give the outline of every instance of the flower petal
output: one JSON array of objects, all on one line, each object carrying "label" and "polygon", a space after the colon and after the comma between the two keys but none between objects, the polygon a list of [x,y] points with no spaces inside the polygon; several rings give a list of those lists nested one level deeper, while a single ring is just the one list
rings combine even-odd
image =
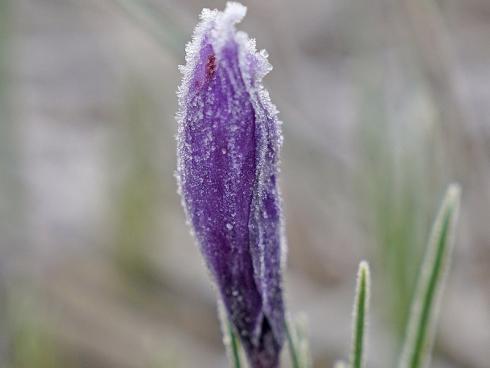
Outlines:
[{"label": "flower petal", "polygon": [[244,17],[246,8],[237,3],[229,3],[224,12],[203,10],[200,23],[196,28],[192,42],[186,48],[186,65],[182,67],[183,81],[178,93],[179,99],[178,161],[177,176],[186,214],[207,264],[216,282],[229,317],[242,341],[253,367],[276,367],[284,338],[284,309],[282,297],[281,272],[284,254],[279,192],[277,182],[279,149],[281,144],[280,124],[276,116],[277,112],[261,83],[263,76],[271,69],[264,52],[256,53],[254,44],[245,33],[236,32],[234,25]]}]

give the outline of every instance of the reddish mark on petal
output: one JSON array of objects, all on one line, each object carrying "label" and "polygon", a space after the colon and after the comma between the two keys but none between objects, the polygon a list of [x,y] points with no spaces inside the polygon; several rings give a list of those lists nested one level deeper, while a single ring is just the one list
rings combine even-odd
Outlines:
[{"label": "reddish mark on petal", "polygon": [[217,67],[216,60],[216,56],[213,54],[212,54],[208,56],[208,59],[206,65],[206,76],[209,78],[213,77],[216,71]]}]

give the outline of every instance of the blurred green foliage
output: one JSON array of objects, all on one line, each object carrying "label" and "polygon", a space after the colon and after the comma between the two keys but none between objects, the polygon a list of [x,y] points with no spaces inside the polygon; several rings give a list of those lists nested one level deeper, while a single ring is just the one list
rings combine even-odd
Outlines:
[{"label": "blurred green foliage", "polygon": [[[376,284],[380,285],[381,294],[386,315],[400,346],[404,334],[418,270],[430,224],[430,214],[433,207],[433,194],[440,186],[441,178],[436,158],[438,146],[434,144],[430,122],[428,129],[421,129],[425,135],[420,134],[420,121],[414,121],[406,126],[388,113],[383,91],[378,85],[367,82],[362,93],[360,131],[362,166],[359,187],[365,202],[366,217],[370,223],[374,235],[375,251],[375,262],[379,267]],[[417,96],[409,96],[415,100]]]},{"label": "blurred green foliage", "polygon": [[124,116],[121,120],[116,150],[119,162],[124,162],[119,184],[117,182],[114,200],[115,205],[114,214],[115,222],[114,237],[114,259],[119,270],[130,279],[148,284],[155,277],[152,273],[153,266],[150,259],[155,243],[160,193],[162,187],[155,159],[154,145],[157,128],[156,109],[154,102],[142,85],[136,78],[128,87],[125,101]]},{"label": "blurred green foliage", "polygon": [[19,227],[14,225],[19,221],[21,213],[21,208],[20,204],[22,187],[20,181],[18,166],[19,155],[17,151],[20,147],[17,145],[16,126],[14,120],[15,117],[12,108],[12,96],[13,92],[11,80],[12,56],[10,51],[12,46],[11,30],[12,24],[12,4],[6,0],[0,0],[0,216],[4,219],[0,223],[0,229],[3,239],[9,242],[14,242],[18,241],[18,235],[16,231]]},{"label": "blurred green foliage", "polygon": [[55,340],[49,329],[47,321],[43,320],[40,310],[40,306],[36,303],[35,292],[26,287],[22,292],[22,295],[18,292],[11,290],[9,295],[7,312],[8,320],[7,328],[10,338],[9,361],[6,365],[11,368],[54,368],[61,367],[61,357],[56,345]]}]

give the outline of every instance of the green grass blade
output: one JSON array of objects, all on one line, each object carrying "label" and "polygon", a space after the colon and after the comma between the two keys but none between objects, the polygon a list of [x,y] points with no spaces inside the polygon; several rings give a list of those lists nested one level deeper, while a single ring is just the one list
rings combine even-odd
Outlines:
[{"label": "green grass blade", "polygon": [[291,328],[292,324],[288,319],[285,324],[285,328],[287,337],[288,345],[288,349],[290,354],[291,364],[293,368],[301,368],[301,366],[299,360],[299,355],[297,349],[296,339],[293,335],[293,333],[295,333]]},{"label": "green grass blade", "polygon": [[353,314],[353,320],[354,324],[353,329],[353,338],[350,365],[351,368],[359,368],[363,367],[366,336],[366,331],[368,307],[370,294],[370,275],[368,263],[364,261],[362,261],[359,266],[357,277],[356,293]]},{"label": "green grass blade", "polygon": [[292,368],[312,368],[312,361],[309,344],[306,331],[307,331],[307,320],[305,314],[299,314],[293,319],[287,318],[286,327],[286,332],[290,357],[291,365]]},{"label": "green grass blade", "polygon": [[241,368],[240,351],[240,346],[238,338],[233,330],[233,329],[230,323],[228,323],[228,330],[230,341],[230,357],[233,364],[231,365],[235,368]]},{"label": "green grass blade", "polygon": [[412,303],[412,309],[409,318],[408,326],[400,363],[400,368],[422,368],[428,366],[430,358],[430,353],[435,334],[434,327],[444,281],[449,266],[454,233],[460,202],[460,187],[454,183],[448,189],[433,226],[428,246],[422,265],[419,279]]},{"label": "green grass blade", "polygon": [[223,342],[225,346],[228,358],[230,362],[230,366],[233,368],[242,368],[241,359],[241,346],[238,338],[226,314],[224,306],[220,300],[218,303],[218,313],[220,318],[221,326],[223,337]]}]

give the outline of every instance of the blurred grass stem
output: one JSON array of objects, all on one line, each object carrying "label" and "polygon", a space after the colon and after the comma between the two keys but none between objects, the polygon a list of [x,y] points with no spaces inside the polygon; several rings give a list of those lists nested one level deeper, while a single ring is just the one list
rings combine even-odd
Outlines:
[{"label": "blurred grass stem", "polygon": [[[186,44],[181,36],[182,32],[172,26],[172,22],[170,17],[164,15],[162,11],[157,13],[146,4],[140,0],[113,0],[129,17],[131,19],[146,31],[158,42],[161,47],[172,52],[168,54],[180,59],[183,52],[181,45]],[[168,29],[163,25],[166,24]]]}]

